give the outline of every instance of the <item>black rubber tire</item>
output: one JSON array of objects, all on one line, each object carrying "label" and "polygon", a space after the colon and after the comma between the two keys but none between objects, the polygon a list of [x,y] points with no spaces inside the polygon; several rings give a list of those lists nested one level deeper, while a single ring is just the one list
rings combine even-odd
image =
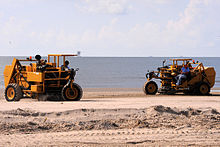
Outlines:
[{"label": "black rubber tire", "polygon": [[158,91],[158,87],[156,83],[157,82],[151,81],[147,81],[149,82],[146,82],[143,88],[144,91],[146,95],[155,95]]},{"label": "black rubber tire", "polygon": [[209,95],[210,91],[210,87],[209,84],[205,83],[206,82],[202,82],[200,83],[199,83],[196,89],[196,93],[200,95]]},{"label": "black rubber tire", "polygon": [[[22,91],[19,85],[15,83],[12,83],[8,84],[8,85],[5,90],[5,99],[10,102],[13,101],[19,101],[22,97],[23,96]],[[12,90],[11,94],[14,95],[10,98],[8,94],[9,94],[9,90]]]},{"label": "black rubber tire", "polygon": [[[70,101],[78,101],[82,98],[83,94],[83,91],[81,87],[76,83],[72,83],[73,89],[75,90],[75,94],[74,92],[71,88],[70,85],[65,85],[62,90],[61,93],[63,100]],[[67,89],[69,92],[73,92],[73,94],[74,96],[70,98],[70,96],[67,96]],[[70,90],[72,91],[69,91]]]}]

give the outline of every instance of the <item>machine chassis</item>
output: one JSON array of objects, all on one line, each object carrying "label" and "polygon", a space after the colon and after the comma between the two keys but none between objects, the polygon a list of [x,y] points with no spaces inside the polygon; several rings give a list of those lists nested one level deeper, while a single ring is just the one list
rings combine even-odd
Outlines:
[{"label": "machine chassis", "polygon": [[[213,67],[205,67],[204,68],[203,63],[197,61],[197,62],[191,59],[170,59],[172,62],[172,64],[167,66],[164,65],[165,62],[163,62],[163,66],[158,68],[157,71],[152,71],[147,73],[146,75],[147,81],[144,86],[144,92],[147,94],[155,94],[158,92],[161,94],[174,94],[179,92],[183,92],[185,94],[197,94],[206,95],[210,93],[210,88],[214,87],[215,79],[215,71]],[[180,85],[177,86],[176,83],[177,82],[175,78],[179,73],[180,75],[181,68],[188,63],[190,70],[189,77]],[[159,79],[161,83],[161,88],[158,89],[157,83],[151,80],[154,79]],[[178,63],[181,62],[181,64]]]},{"label": "machine chassis", "polygon": [[[64,66],[66,57],[77,56],[73,54],[48,54],[48,60],[42,60],[39,55],[35,56],[36,59],[33,60],[31,57],[26,59],[18,59],[14,58],[12,64],[13,65],[6,65],[4,72],[5,92],[5,97],[7,101],[18,101],[22,96],[35,98],[39,100],[45,100],[49,97],[57,98],[61,98],[64,100],[80,100],[82,96],[82,90],[80,86],[74,82],[75,75],[78,69],[74,70],[75,69],[62,70],[60,65],[61,61],[60,57],[64,58],[63,59],[63,64]],[[69,88],[64,89],[64,87],[71,87]],[[25,66],[21,64],[26,63]],[[75,88],[75,92],[73,92],[74,90]]]}]

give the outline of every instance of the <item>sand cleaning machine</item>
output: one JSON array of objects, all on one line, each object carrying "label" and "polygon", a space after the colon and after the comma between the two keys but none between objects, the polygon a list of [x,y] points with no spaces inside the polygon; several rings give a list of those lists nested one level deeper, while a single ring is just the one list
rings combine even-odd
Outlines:
[{"label": "sand cleaning machine", "polygon": [[48,55],[48,61],[41,59],[41,55],[36,55],[34,61],[31,57],[26,59],[18,59],[14,58],[12,64],[13,65],[6,65],[4,72],[5,94],[5,99],[8,101],[19,101],[23,97],[30,97],[35,98],[41,101],[42,100],[53,99],[60,100],[75,101],[79,101],[83,94],[82,88],[77,84],[74,81],[75,76],[78,69],[68,69],[70,68],[63,69],[60,64],[65,65],[66,57],[75,56],[78,55],[74,55],[52,54]]},{"label": "sand cleaning machine", "polygon": [[[184,94],[197,95],[207,95],[210,93],[210,89],[214,86],[216,73],[214,67],[205,67],[204,68],[203,63],[197,61],[197,62],[191,59],[171,59],[171,64],[166,66],[164,65],[165,61],[163,62],[163,66],[158,68],[157,71],[148,72],[146,75],[147,81],[144,86],[144,90],[145,94],[153,95],[157,93],[158,92],[161,94],[174,94],[178,92],[183,92]],[[185,65],[189,66],[190,71],[187,76],[187,78],[183,81],[181,85],[177,85],[176,82],[177,82],[175,77],[181,72],[181,68]],[[159,79],[161,82],[161,87],[158,91],[158,87],[155,81],[151,80],[153,79]]]}]

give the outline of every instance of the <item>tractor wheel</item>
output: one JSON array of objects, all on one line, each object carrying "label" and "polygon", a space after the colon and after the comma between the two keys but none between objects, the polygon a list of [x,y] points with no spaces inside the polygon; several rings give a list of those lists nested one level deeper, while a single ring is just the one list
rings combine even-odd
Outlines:
[{"label": "tractor wheel", "polygon": [[156,83],[157,82],[151,81],[147,82],[146,82],[144,86],[144,89],[143,89],[146,95],[148,94],[151,95],[155,95],[156,94],[158,90],[158,87]]},{"label": "tractor wheel", "polygon": [[63,100],[72,101],[79,101],[82,97],[83,93],[82,89],[78,84],[74,83],[72,83],[72,85],[73,89],[71,89],[70,85],[65,85],[63,88],[61,93],[62,95]]},{"label": "tractor wheel", "polygon": [[5,90],[5,99],[8,101],[19,101],[22,97],[22,91],[19,85],[15,83],[12,83],[8,85]]},{"label": "tractor wheel", "polygon": [[203,82],[199,84],[197,90],[198,94],[201,95],[208,95],[210,92],[210,87],[207,83]]}]

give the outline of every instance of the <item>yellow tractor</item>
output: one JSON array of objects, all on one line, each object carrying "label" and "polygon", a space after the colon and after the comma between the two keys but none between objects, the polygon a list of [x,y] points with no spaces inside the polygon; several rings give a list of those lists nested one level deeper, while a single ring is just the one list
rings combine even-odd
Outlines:
[{"label": "yellow tractor", "polygon": [[12,64],[13,65],[6,65],[4,72],[5,94],[5,99],[8,101],[19,101],[23,97],[30,97],[38,99],[40,101],[44,101],[48,99],[74,101],[79,101],[83,94],[82,88],[77,84],[74,81],[75,76],[78,69],[71,69],[68,67],[69,61],[65,57],[76,56],[78,55],[65,54],[67,55],[59,54],[48,54],[48,60],[43,60],[40,55],[36,55],[34,60],[32,57],[25,59],[18,59],[14,58]]},{"label": "yellow tractor", "polygon": [[[183,92],[184,94],[197,95],[207,95],[210,93],[210,89],[214,86],[216,73],[214,67],[205,67],[204,68],[203,63],[197,61],[197,62],[191,59],[171,59],[171,64],[166,66],[164,64],[167,61],[163,61],[163,65],[163,66],[158,68],[157,71],[148,72],[146,75],[147,81],[144,86],[144,90],[145,94],[149,95],[153,95],[157,93],[158,92],[161,94],[174,94],[179,92]],[[190,71],[187,76],[186,79],[184,79],[180,85],[176,84],[177,80],[176,81],[176,76],[181,73],[181,68],[186,65],[189,67]],[[159,79],[161,82],[161,87],[158,91],[158,87],[156,82],[151,79]]]}]

